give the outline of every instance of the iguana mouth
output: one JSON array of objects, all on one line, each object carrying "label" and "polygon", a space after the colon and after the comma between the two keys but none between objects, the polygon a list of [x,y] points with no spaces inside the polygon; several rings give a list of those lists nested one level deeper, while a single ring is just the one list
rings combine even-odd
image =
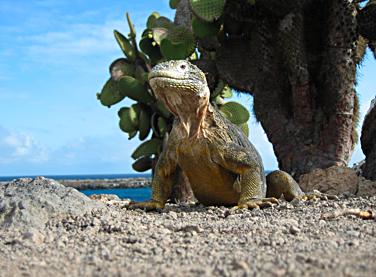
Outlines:
[{"label": "iguana mouth", "polygon": [[158,72],[153,71],[149,73],[149,75],[148,79],[151,80],[157,78],[162,78],[178,80],[183,80],[184,78],[183,76],[179,77],[178,77],[170,72],[168,71],[156,71]]},{"label": "iguana mouth", "polygon": [[191,81],[183,78],[177,78],[177,77],[165,74],[153,74],[153,75],[149,77],[149,81],[152,87],[169,88],[167,87],[174,88],[184,90],[189,90],[195,92],[196,92],[200,89],[197,87],[197,83]]}]

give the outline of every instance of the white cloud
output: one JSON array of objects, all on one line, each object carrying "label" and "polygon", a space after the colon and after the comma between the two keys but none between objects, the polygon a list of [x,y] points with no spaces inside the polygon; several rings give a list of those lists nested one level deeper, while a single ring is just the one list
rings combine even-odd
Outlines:
[{"label": "white cloud", "polygon": [[103,25],[89,24],[73,24],[69,26],[67,30],[48,32],[42,34],[24,37],[23,39],[29,42],[29,45],[26,49],[27,56],[34,62],[38,61],[43,63],[62,64],[73,63],[77,62],[77,59],[82,60],[102,54],[120,52],[120,51],[113,36],[113,29],[125,24],[121,20],[107,22]]},{"label": "white cloud", "polygon": [[48,160],[48,156],[47,149],[42,145],[34,139],[33,135],[14,131],[9,131],[5,129],[0,127],[0,151],[2,154],[0,157],[0,164],[9,164],[21,161],[35,163],[43,163]]},{"label": "white cloud", "polygon": [[129,173],[133,171],[131,165],[133,162],[131,155],[134,150],[140,143],[137,139],[129,141],[126,135],[119,130],[111,134],[99,137],[81,137],[77,136],[75,140],[68,142],[55,149],[47,149],[42,143],[38,141],[30,134],[14,131],[10,131],[0,126],[0,176],[6,176],[39,175],[74,174],[123,173]]}]

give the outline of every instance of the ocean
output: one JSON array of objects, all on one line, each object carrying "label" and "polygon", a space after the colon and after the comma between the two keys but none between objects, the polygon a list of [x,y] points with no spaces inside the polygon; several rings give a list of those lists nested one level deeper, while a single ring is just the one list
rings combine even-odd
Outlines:
[{"label": "ocean", "polygon": [[[81,190],[81,192],[89,196],[93,194],[114,194],[120,197],[121,199],[128,198],[135,201],[143,201],[147,200],[151,198],[151,188],[147,187],[145,188],[125,188],[107,189],[85,190]],[[152,176],[149,174],[93,174],[91,175],[41,175],[47,178],[58,180],[73,180],[102,179],[112,179],[135,178],[149,178]],[[29,175],[25,176],[0,176],[0,182],[5,182],[20,178],[33,178],[38,177],[35,175]]]},{"label": "ocean", "polygon": [[119,198],[123,199],[128,198],[135,201],[142,201],[149,200],[151,197],[151,188],[149,187],[142,187],[140,188],[127,188],[105,189],[85,190],[81,190],[82,193],[89,196],[95,194],[114,194],[118,196]]},{"label": "ocean", "polygon": [[[89,196],[95,194],[114,194],[118,196],[122,199],[128,198],[135,201],[143,201],[147,200],[151,198],[151,190],[150,186],[145,188],[125,188],[105,189],[85,190],[81,190],[81,192]],[[44,177],[53,179],[58,180],[71,180],[82,179],[80,180],[89,179],[111,179],[134,178],[139,178],[137,177],[145,178],[149,178],[152,176],[149,174],[95,174],[93,175],[43,175]],[[34,178],[38,176],[0,176],[0,181],[10,181],[14,179],[21,178]],[[272,172],[268,170],[264,172],[267,173]]]},{"label": "ocean", "polygon": [[76,175],[33,175],[11,176],[0,176],[0,181],[10,181],[14,179],[21,178],[34,178],[38,176],[44,176],[44,177],[53,179],[58,180],[72,180],[79,179],[83,180],[92,179],[113,179],[132,178],[136,178],[140,177],[143,178],[147,178],[151,177],[151,174],[85,174],[78,174]]}]

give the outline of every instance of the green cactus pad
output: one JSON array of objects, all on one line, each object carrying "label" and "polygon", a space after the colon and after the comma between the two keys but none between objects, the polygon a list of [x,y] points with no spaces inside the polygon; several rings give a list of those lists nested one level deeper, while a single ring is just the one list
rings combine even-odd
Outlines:
[{"label": "green cactus pad", "polygon": [[105,83],[105,84],[101,92],[97,94],[97,99],[100,100],[101,104],[105,106],[109,107],[119,102],[125,98],[125,97],[120,91],[119,84],[111,78]]},{"label": "green cactus pad", "polygon": [[177,60],[184,59],[187,57],[186,52],[186,45],[185,47],[184,43],[176,44],[172,44],[168,39],[164,39],[161,43],[161,47],[160,49],[162,54],[166,59],[171,60]]},{"label": "green cactus pad", "polygon": [[170,112],[162,101],[158,100],[156,103],[156,107],[155,107],[160,115],[164,117],[164,118],[168,118],[172,115],[171,114]]},{"label": "green cactus pad", "polygon": [[149,134],[151,129],[150,120],[150,116],[149,112],[145,109],[141,108],[141,109],[138,120],[139,122],[139,138],[140,140],[144,140]]},{"label": "green cactus pad", "polygon": [[152,65],[156,64],[159,61],[163,58],[158,45],[153,45],[154,40],[152,38],[146,37],[144,37],[140,40],[139,45],[141,50],[146,54],[147,54],[151,61]]},{"label": "green cactus pad", "polygon": [[216,36],[218,33],[220,29],[220,24],[216,23],[211,23],[204,21],[201,20],[195,17],[193,17],[192,22],[192,28],[195,35],[196,36],[199,38],[203,38],[207,37]]},{"label": "green cactus pad", "polygon": [[184,59],[189,56],[194,52],[196,44],[195,39],[192,32],[188,29],[182,26],[174,26],[176,25],[168,27],[167,37],[160,41],[160,49],[163,56],[167,59]]},{"label": "green cactus pad", "polygon": [[247,137],[249,137],[249,130],[248,123],[246,122],[244,123],[239,126]]},{"label": "green cactus pad", "polygon": [[121,130],[125,132],[130,133],[137,131],[137,124],[134,123],[136,123],[135,120],[137,120],[137,116],[133,108],[123,107],[124,108],[120,109],[118,113],[120,117],[119,126]]},{"label": "green cactus pad", "polygon": [[138,119],[137,112],[133,104],[130,108],[126,107],[121,108],[118,112],[118,114],[120,118],[120,124],[119,122],[120,127],[123,131],[128,133],[133,131],[137,131],[138,129]]},{"label": "green cactus pad", "polygon": [[190,0],[189,2],[192,11],[196,16],[202,20],[210,22],[217,20],[222,14],[225,3],[225,0]]},{"label": "green cactus pad", "polygon": [[128,107],[121,107],[123,108],[119,109],[118,114],[119,118],[123,117],[125,112],[130,108]]},{"label": "green cactus pad", "polygon": [[119,85],[119,89],[122,95],[128,97],[133,100],[143,103],[147,104],[155,100],[154,99],[153,97],[143,85],[136,79],[130,76],[124,76],[118,81]]},{"label": "green cactus pad", "polygon": [[172,9],[176,9],[180,1],[181,0],[170,0],[169,3],[170,8]]},{"label": "green cactus pad", "polygon": [[145,80],[145,72],[147,76],[148,75],[145,71],[141,65],[137,65],[134,73],[134,77],[143,85],[148,81],[147,77]]},{"label": "green cactus pad", "polygon": [[132,164],[132,167],[135,171],[140,172],[144,172],[151,169],[152,168],[152,164],[153,160],[150,156],[144,156],[146,157],[142,157],[137,160]]},{"label": "green cactus pad", "polygon": [[167,37],[168,35],[168,29],[166,28],[161,27],[157,27],[152,29],[152,33],[154,41],[159,45],[160,45],[161,41]]},{"label": "green cactus pad", "polygon": [[162,117],[159,117],[157,122],[160,136],[163,137],[166,133],[168,129],[166,128],[168,128],[166,120]]},{"label": "green cactus pad", "polygon": [[135,61],[136,57],[135,50],[131,43],[130,42],[126,37],[116,30],[114,30],[114,34],[115,38],[123,52],[130,61]]},{"label": "green cactus pad", "polygon": [[173,25],[173,22],[169,19],[163,16],[161,16],[155,19],[155,20],[150,23],[151,27],[147,27],[150,29],[160,27],[164,28],[168,28]]},{"label": "green cactus pad", "polygon": [[160,136],[158,125],[158,117],[159,117],[157,113],[153,113],[151,117],[150,125],[151,123],[151,128],[153,131],[153,135],[157,137],[161,137]]},{"label": "green cactus pad", "polygon": [[132,104],[130,109],[132,112],[131,118],[134,125],[135,124],[137,127],[139,124],[138,117],[139,117],[141,110],[141,105],[143,104],[139,103],[135,103],[137,104]]},{"label": "green cactus pad", "polygon": [[220,94],[225,87],[225,82],[224,84],[223,80],[219,80],[215,88],[211,93],[211,98],[214,99],[219,95],[220,95]]},{"label": "green cactus pad", "polygon": [[218,106],[220,106],[224,104],[225,103],[224,99],[221,95],[218,95],[214,98],[213,102]]},{"label": "green cactus pad", "polygon": [[130,140],[136,136],[138,131],[136,129],[135,131],[129,132],[128,135],[128,139]]},{"label": "green cactus pad", "polygon": [[128,13],[126,13],[126,16],[128,24],[130,31],[130,35],[129,33],[130,38],[135,39],[136,37],[136,31],[134,26]]},{"label": "green cactus pad", "polygon": [[232,89],[227,85],[226,84],[224,88],[221,92],[220,95],[224,98],[231,98],[233,96]]},{"label": "green cactus pad", "polygon": [[121,58],[116,60],[110,65],[109,71],[110,70],[111,77],[114,81],[118,81],[122,76],[134,76],[135,72],[135,68],[134,64],[130,62],[126,59],[125,58]]},{"label": "green cactus pad", "polygon": [[133,159],[137,159],[143,156],[146,156],[158,154],[161,152],[162,148],[162,141],[163,140],[154,138],[152,139],[144,142],[140,145],[139,145],[133,153],[132,156]]},{"label": "green cactus pad", "polygon": [[[183,26],[178,26],[174,25],[169,28],[168,29],[168,36],[167,38],[174,44],[184,43],[189,45],[188,49],[189,48],[194,48],[195,41],[193,33],[187,28]],[[193,53],[194,52],[189,50],[191,55],[191,53]]]},{"label": "green cactus pad", "polygon": [[161,16],[160,15],[158,12],[154,12],[148,17],[146,25],[148,29],[152,29],[154,26],[156,19],[157,19]]},{"label": "green cactus pad", "polygon": [[233,123],[237,125],[239,125],[245,123],[249,120],[250,115],[248,111],[245,107],[240,104],[236,102],[228,102],[224,104],[219,108],[222,113]]}]

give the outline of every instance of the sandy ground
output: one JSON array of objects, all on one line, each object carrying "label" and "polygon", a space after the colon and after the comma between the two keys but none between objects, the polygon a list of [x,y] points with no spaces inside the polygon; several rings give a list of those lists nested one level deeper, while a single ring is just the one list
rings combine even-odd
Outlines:
[{"label": "sandy ground", "polygon": [[[368,213],[371,219],[365,220],[356,215],[350,215],[357,209],[364,211],[376,211],[376,197],[353,197],[344,194],[339,200],[326,200],[288,203],[283,201],[277,206],[260,210],[241,210],[233,211],[224,207],[206,207],[199,205],[167,205],[165,209],[157,212],[146,212],[139,210],[128,210],[126,206],[127,202],[110,201],[105,204],[97,202],[98,206],[79,215],[68,213],[57,213],[44,224],[15,228],[3,226],[0,230],[0,276],[376,276],[376,222],[374,217]],[[27,210],[27,204],[19,204],[17,209]],[[3,203],[7,199],[6,192],[1,196]],[[0,213],[6,209],[0,205]]]}]

